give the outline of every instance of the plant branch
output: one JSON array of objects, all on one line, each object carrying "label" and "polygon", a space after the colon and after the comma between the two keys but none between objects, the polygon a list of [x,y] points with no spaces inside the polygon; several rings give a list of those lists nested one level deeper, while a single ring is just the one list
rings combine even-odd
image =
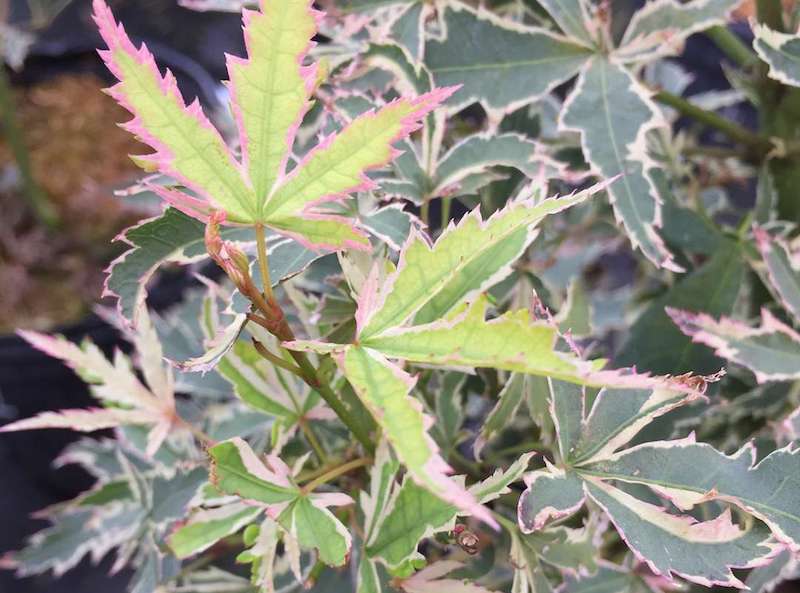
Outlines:
[{"label": "plant branch", "polygon": [[46,195],[40,188],[33,175],[29,152],[15,116],[14,98],[10,83],[4,67],[0,63],[0,119],[10,148],[18,167],[22,184],[22,193],[24,198],[29,204],[38,220],[50,229],[58,227],[58,215]]},{"label": "plant branch", "polygon": [[[269,351],[265,345],[253,338],[252,340],[254,348],[264,358],[273,364],[282,368],[302,378],[302,372],[300,368],[283,359],[283,358]],[[248,316],[249,319],[252,316]]]},{"label": "plant branch", "polygon": [[300,428],[321,464],[325,464],[328,458],[325,451],[313,430],[310,424],[305,418],[301,418],[298,422]]},{"label": "plant branch", "polygon": [[705,33],[717,46],[724,53],[739,66],[747,67],[758,63],[757,55],[734,33],[724,26],[716,26],[707,30]]},{"label": "plant branch", "polygon": [[[364,447],[367,453],[372,454],[374,450],[374,445],[368,433],[358,424],[326,381],[322,380],[317,370],[304,352],[294,351],[288,351],[301,371],[300,376],[311,388],[318,392],[321,396]],[[247,318],[262,326],[282,342],[288,342],[296,340],[294,334],[287,322],[280,306],[273,296],[267,300],[259,293],[248,274],[245,278],[246,288],[246,293],[265,316],[251,314]],[[268,267],[267,251],[259,249],[260,266]]]},{"label": "plant branch", "polygon": [[675,109],[680,113],[708,126],[718,130],[724,133],[733,140],[752,148],[763,154],[769,152],[773,147],[770,140],[745,128],[730,120],[719,115],[715,112],[703,109],[681,97],[665,91],[658,91],[654,96],[655,100]]},{"label": "plant branch", "polygon": [[304,494],[308,494],[314,491],[317,487],[353,470],[370,464],[373,460],[369,457],[361,457],[334,468],[326,472],[305,485],[301,489]]}]

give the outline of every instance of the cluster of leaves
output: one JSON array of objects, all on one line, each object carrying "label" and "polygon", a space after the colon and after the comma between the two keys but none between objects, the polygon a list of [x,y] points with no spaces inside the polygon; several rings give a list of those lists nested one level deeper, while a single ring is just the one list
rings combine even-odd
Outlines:
[{"label": "cluster of leaves", "polygon": [[[81,464],[98,478],[94,489],[45,513],[53,525],[3,561],[23,575],[69,569],[87,554],[96,560],[115,550],[115,568],[134,566],[133,592],[284,591],[432,592],[663,591],[690,586],[748,587],[760,593],[797,574],[800,543],[800,389],[800,263],[793,179],[798,153],[792,115],[800,81],[800,37],[789,34],[797,17],[760,6],[753,51],[723,27],[738,3],[732,0],[650,0],[622,29],[609,4],[575,0],[500,3],[480,9],[459,1],[336,2],[325,17],[306,0],[266,0],[243,14],[247,57],[228,57],[234,138],[224,139],[196,102],[186,106],[171,73],[162,74],[146,48],[135,48],[102,0],[94,0],[94,14],[107,48],[100,53],[119,83],[108,91],[135,116],[124,126],[155,152],[135,159],[149,174],[131,193],[155,194],[168,207],[124,234],[130,248],[109,270],[107,292],[119,300],[115,319],[135,347],[131,357],[34,333],[22,334],[33,345],[65,361],[90,384],[102,408],[51,412],[5,426],[3,431],[53,427],[87,431],[117,428],[116,440],[80,440],[56,462]],[[726,71],[735,90],[682,98],[690,77],[674,61],[688,36],[704,31],[741,67]],[[146,285],[167,262],[196,266],[204,287],[158,318],[147,311]],[[759,131],[744,129],[713,109],[749,101],[762,112]],[[757,180],[755,205],[740,207],[727,194],[747,180]],[[673,131],[679,113],[703,125]],[[186,2],[196,9],[222,9],[225,2]],[[202,265],[210,257],[225,272],[221,279]],[[707,126],[722,134],[707,145]]]}]

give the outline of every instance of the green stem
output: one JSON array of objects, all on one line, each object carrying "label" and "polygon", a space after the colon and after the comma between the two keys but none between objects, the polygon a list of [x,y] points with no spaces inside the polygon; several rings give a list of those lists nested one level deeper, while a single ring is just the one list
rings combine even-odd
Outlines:
[{"label": "green stem", "polygon": [[308,421],[302,418],[298,423],[298,424],[318,459],[321,464],[326,464],[328,458],[325,450],[314,432],[312,427]]},{"label": "green stem", "polygon": [[759,22],[778,32],[784,32],[783,11],[781,0],[756,0],[756,17]]},{"label": "green stem", "polygon": [[368,457],[361,457],[334,468],[316,478],[302,487],[302,493],[307,494],[312,492],[321,485],[331,481],[336,478],[353,470],[370,464],[373,460]]},{"label": "green stem", "polygon": [[745,67],[758,63],[757,55],[734,33],[724,26],[716,26],[706,30],[706,35],[732,60],[740,66]]},{"label": "green stem", "polygon": [[[271,352],[260,342],[253,338],[252,341],[254,347],[261,356],[273,364],[290,372],[302,378],[302,372],[299,367],[288,362],[281,357]],[[248,316],[249,319],[255,316]]]},{"label": "green stem", "polygon": [[23,196],[28,202],[37,218],[46,226],[54,230],[58,225],[58,215],[46,195],[35,181],[32,170],[29,151],[26,146],[23,136],[16,120],[13,94],[9,80],[4,67],[0,64],[0,118],[12,153],[18,166],[23,187]]},{"label": "green stem", "polygon": [[255,226],[257,242],[258,258],[259,265],[262,279],[263,291],[265,298],[269,301],[273,300],[272,284],[269,271],[264,226],[260,223]]},{"label": "green stem", "polygon": [[733,140],[762,152],[767,152],[773,148],[770,140],[759,135],[712,111],[705,110],[674,94],[664,91],[659,91],[654,96],[655,100],[676,109],[680,113],[708,126],[723,132]]},{"label": "green stem", "polygon": [[[290,354],[303,372],[303,378],[312,389],[316,390],[353,434],[362,445],[367,453],[373,454],[375,447],[368,433],[356,422],[327,382],[322,381],[316,369],[304,352],[290,351]],[[291,340],[284,340],[289,341],[294,339],[293,334]]]},{"label": "green stem", "polygon": [[[374,445],[369,435],[347,410],[342,402],[333,391],[328,383],[321,378],[317,370],[304,352],[294,351],[288,351],[300,370],[302,379],[321,396],[364,447],[370,455],[374,452]],[[288,324],[280,306],[270,291],[271,298],[264,298],[253,284],[252,279],[247,275],[245,281],[247,285],[247,295],[256,305],[265,317],[251,315],[250,319],[261,325],[282,342],[294,341],[295,337],[291,328]],[[267,252],[263,247],[264,242],[260,240],[259,257],[260,265],[268,268]],[[260,233],[263,234],[263,226]]]},{"label": "green stem", "polygon": [[442,200],[441,225],[442,230],[446,229],[449,221],[451,209],[452,197],[444,197]]},{"label": "green stem", "polygon": [[421,207],[420,213],[420,217],[425,226],[429,226],[430,199],[426,197],[425,198]]}]

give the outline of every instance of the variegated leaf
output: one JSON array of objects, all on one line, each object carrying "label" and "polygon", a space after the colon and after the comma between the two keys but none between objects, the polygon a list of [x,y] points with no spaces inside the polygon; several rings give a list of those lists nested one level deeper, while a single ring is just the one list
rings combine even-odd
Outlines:
[{"label": "variegated leaf", "polygon": [[624,225],[632,244],[641,250],[656,265],[680,271],[657,231],[661,224],[661,202],[650,170],[652,165],[646,151],[646,136],[651,130],[666,125],[661,113],[648,96],[647,92],[625,68],[602,56],[598,56],[591,59],[582,70],[574,89],[562,108],[559,124],[562,129],[578,131],[581,135],[584,154],[596,174],[606,179],[621,175],[621,179],[609,186],[608,190],[616,216]]},{"label": "variegated leaf", "polygon": [[437,593],[444,591],[451,593],[494,593],[487,588],[474,584],[462,579],[442,578],[446,575],[464,566],[461,562],[443,560],[430,565],[408,578],[399,581],[399,588],[407,593]]},{"label": "variegated leaf", "polygon": [[623,491],[600,481],[585,482],[586,492],[609,516],[620,534],[632,550],[645,561],[654,573],[670,577],[673,573],[704,586],[720,585],[744,588],[743,583],[731,572],[730,567],[745,568],[758,565],[775,552],[770,542],[770,532],[762,523],[754,522],[744,530],[732,522],[729,509],[714,519],[699,522],[691,517],[671,515],[662,508],[640,500]]},{"label": "variegated leaf", "polygon": [[769,77],[791,86],[800,86],[800,37],[796,34],[787,34],[775,31],[763,24],[756,24],[753,29],[754,37],[753,46],[761,59],[769,65]]},{"label": "variegated leaf", "polygon": [[186,108],[171,72],[162,77],[147,48],[136,49],[102,0],[94,0],[94,16],[108,49],[100,53],[119,82],[110,92],[135,118],[125,126],[156,151],[141,160],[182,182],[194,195],[159,186],[150,188],[164,200],[193,217],[205,220],[213,210],[223,210],[229,223],[263,224],[316,249],[369,248],[367,237],[353,225],[353,221],[318,209],[322,202],[342,200],[350,193],[376,186],[365,173],[388,163],[396,153],[392,145],[415,130],[423,118],[456,89],[437,89],[414,98],[401,98],[374,112],[362,114],[337,134],[325,138],[291,169],[289,162],[297,130],[311,103],[310,98],[316,84],[316,65],[303,65],[320,17],[305,0],[262,2],[260,12],[245,12],[245,35],[248,57],[229,59],[230,85],[244,163],[237,162],[196,101]]},{"label": "variegated leaf", "polygon": [[614,54],[625,60],[636,61],[650,60],[668,55],[680,53],[685,39],[693,34],[716,25],[724,24],[734,9],[740,4],[740,0],[694,0],[683,3],[673,0],[651,0],[633,15],[623,37],[619,48]]},{"label": "variegated leaf", "polygon": [[588,382],[590,374],[603,366],[603,360],[586,362],[569,353],[559,352],[554,349],[558,336],[557,331],[549,322],[531,322],[528,310],[510,312],[489,321],[485,320],[487,301],[480,297],[462,313],[449,320],[389,331],[379,335],[360,339],[363,346],[376,350],[387,356],[415,362],[458,367],[487,367],[523,373],[548,376],[578,382]]},{"label": "variegated leaf", "polygon": [[332,566],[342,566],[351,547],[351,537],[348,531],[326,507],[352,504],[352,498],[340,493],[308,493],[296,486],[291,470],[276,456],[269,454],[263,462],[245,442],[237,437],[214,446],[209,451],[212,461],[212,482],[222,493],[235,496],[260,505],[265,509],[268,516],[275,520],[304,548],[317,550],[321,561]]},{"label": "variegated leaf", "polygon": [[474,174],[485,172],[489,167],[503,166],[516,168],[530,178],[540,180],[545,172],[554,168],[552,160],[544,154],[541,145],[513,132],[498,135],[480,134],[468,136],[455,145],[442,156],[437,164],[434,182],[434,189],[429,193],[433,196],[438,196],[453,192],[460,193],[460,183]]},{"label": "variegated leaf", "polygon": [[412,233],[408,243],[404,246],[396,272],[381,286],[372,286],[372,293],[365,293],[359,306],[360,336],[365,339],[401,325],[413,317],[415,324],[427,323],[441,318],[466,299],[498,282],[510,273],[512,264],[535,237],[534,228],[543,218],[586,200],[602,187],[597,186],[568,197],[537,202],[531,199],[514,201],[484,221],[477,209],[446,231],[432,247],[419,233]]},{"label": "variegated leaf", "polygon": [[426,48],[426,63],[438,85],[465,84],[451,102],[454,107],[480,102],[490,111],[507,113],[533,101],[576,74],[591,55],[591,50],[541,29],[532,28],[501,19],[486,10],[475,10],[464,4],[448,3],[444,11],[442,39],[429,42]]},{"label": "variegated leaf", "polygon": [[748,368],[754,373],[758,382],[781,381],[800,378],[800,334],[774,317],[767,309],[762,310],[761,326],[753,327],[725,316],[718,321],[709,315],[672,309],[667,311],[680,329],[694,341],[712,347],[718,355]]},{"label": "variegated leaf", "polygon": [[409,394],[416,380],[390,363],[378,351],[358,346],[351,346],[335,356],[339,365],[361,400],[382,428],[384,436],[392,445],[400,460],[417,483],[430,490],[443,500],[492,524],[491,517],[464,488],[455,483],[448,475],[452,470],[440,455],[438,448],[428,432],[432,420],[423,413],[421,403]]},{"label": "variegated leaf", "polygon": [[68,428],[86,432],[129,424],[142,424],[150,427],[147,445],[147,453],[153,456],[179,421],[175,408],[173,373],[163,360],[161,345],[146,310],[142,307],[136,316],[137,324],[134,336],[135,347],[141,356],[141,368],[147,384],[143,383],[133,370],[131,361],[120,352],[116,352],[113,361],[107,359],[95,344],[87,342],[81,347],[60,336],[53,337],[30,331],[20,331],[19,335],[36,348],[64,362],[89,384],[95,398],[112,406],[123,406],[130,409],[63,410],[57,413],[45,412],[33,418],[21,420],[1,427],[2,432],[46,428]]},{"label": "variegated leaf", "polygon": [[[389,567],[397,567],[415,556],[420,540],[431,536],[439,532],[451,530],[454,525],[454,519],[463,512],[420,487],[412,480],[406,479],[388,500],[386,507],[382,510],[373,535],[365,552],[371,559],[380,561]],[[481,503],[487,503],[509,492],[509,485],[521,479],[533,454],[527,454],[522,456],[504,471],[497,470],[491,477],[470,487],[469,492]]]},{"label": "variegated leaf", "polygon": [[235,533],[247,525],[255,521],[262,512],[261,508],[240,503],[235,503],[207,510],[201,510],[193,514],[188,521],[169,536],[169,547],[178,558],[186,558],[204,551],[223,538]]},{"label": "variegated leaf", "polygon": [[525,476],[527,487],[520,497],[518,504],[518,520],[521,531],[526,534],[541,530],[547,523],[570,515],[577,511],[584,503],[584,496],[583,481],[574,473],[552,467],[547,470],[539,470]]},{"label": "variegated leaf", "polygon": [[[204,241],[204,224],[174,208],[167,208],[163,214],[143,221],[125,231],[119,238],[131,247],[110,264],[103,294],[117,297],[118,310],[125,319],[132,323],[135,310],[146,299],[145,287],[157,269],[166,263],[175,262],[185,264],[195,262],[207,258]],[[236,241],[256,241],[251,229],[233,227],[222,232],[224,239]]]},{"label": "variegated leaf", "polygon": [[794,547],[800,543],[800,488],[796,487],[800,457],[796,448],[789,446],[773,452],[756,464],[755,450],[750,443],[730,457],[704,443],[696,443],[692,437],[687,439],[643,444],[615,454],[606,459],[582,466],[578,471],[584,475],[605,480],[612,479],[647,485],[669,499],[679,507],[685,509],[705,500],[720,499],[737,505],[766,523],[778,539]]},{"label": "variegated leaf", "polygon": [[787,242],[773,238],[765,231],[757,227],[754,232],[758,249],[766,265],[769,281],[785,309],[800,323],[800,250],[793,250]]},{"label": "variegated leaf", "polygon": [[589,13],[591,6],[586,0],[540,0],[540,3],[564,33],[571,39],[592,49],[596,42],[593,31],[596,27]]}]

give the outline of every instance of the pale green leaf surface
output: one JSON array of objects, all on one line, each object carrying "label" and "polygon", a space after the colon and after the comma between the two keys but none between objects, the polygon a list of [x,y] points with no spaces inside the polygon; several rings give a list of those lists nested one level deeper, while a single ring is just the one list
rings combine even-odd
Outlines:
[{"label": "pale green leaf surface", "polygon": [[510,273],[510,266],[533,239],[532,227],[548,215],[561,211],[590,197],[598,188],[594,187],[569,197],[545,200],[537,204],[530,200],[516,200],[484,221],[477,210],[463,218],[458,225],[450,227],[431,248],[420,235],[412,233],[412,238],[402,251],[397,270],[384,284],[375,300],[375,308],[365,312],[370,314],[360,334],[363,339],[380,334],[391,328],[399,326],[413,316],[416,324],[426,323],[439,319],[468,297],[496,283]]},{"label": "pale green leaf surface", "polygon": [[235,503],[218,508],[207,510],[201,510],[192,515],[187,523],[171,534],[168,541],[170,548],[178,558],[185,558],[204,551],[221,539],[237,532],[245,526],[254,521],[261,514],[262,509],[240,503]]},{"label": "pale green leaf surface", "polygon": [[545,375],[581,383],[589,381],[588,375],[602,366],[603,360],[589,362],[583,361],[573,355],[555,351],[554,346],[557,339],[556,329],[546,322],[532,322],[528,311],[523,310],[507,313],[496,319],[485,321],[486,299],[478,299],[466,312],[452,320],[388,332],[378,336],[362,339],[361,344],[379,351],[387,356],[415,362],[455,366],[485,367],[538,375]]},{"label": "pale green leaf surface", "polygon": [[262,212],[269,193],[278,178],[283,175],[296,130],[304,113],[310,105],[308,98],[314,83],[316,67],[303,67],[302,63],[317,29],[316,14],[308,0],[260,1],[260,11],[246,11],[244,33],[247,50],[247,60],[229,56],[228,65],[233,103],[242,146],[242,157],[249,176],[259,214]]}]

